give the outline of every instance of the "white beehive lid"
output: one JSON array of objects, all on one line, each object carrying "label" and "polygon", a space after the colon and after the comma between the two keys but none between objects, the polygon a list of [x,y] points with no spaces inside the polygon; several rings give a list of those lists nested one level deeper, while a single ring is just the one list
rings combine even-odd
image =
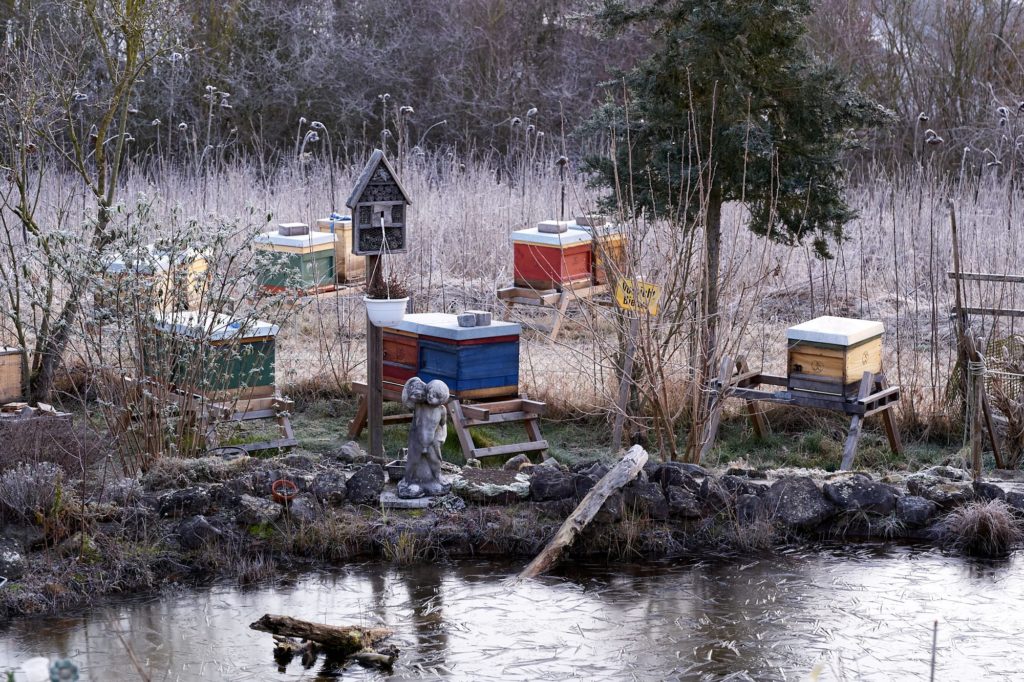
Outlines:
[{"label": "white beehive lid", "polygon": [[281,234],[277,231],[271,232],[261,233],[254,238],[254,242],[260,244],[269,244],[277,246],[300,247],[308,247],[334,243],[336,239],[335,233],[325,232],[311,231],[307,234],[290,236]]},{"label": "white beehive lid", "polygon": [[512,232],[512,239],[514,243],[525,243],[561,247],[572,246],[591,241],[591,235],[579,229],[570,229],[563,233],[558,234],[542,233],[536,228],[530,228]]},{"label": "white beehive lid", "polygon": [[157,328],[163,331],[196,338],[204,338],[211,341],[221,341],[238,337],[242,339],[262,337],[275,337],[279,331],[279,326],[260,320],[244,320],[236,321],[226,314],[204,313],[193,311],[181,311],[168,314],[156,323]]},{"label": "white beehive lid", "polygon": [[572,230],[578,230],[583,231],[591,235],[601,236],[619,234],[623,232],[622,226],[610,223],[605,223],[598,226],[582,225],[572,221],[569,227]]},{"label": "white beehive lid", "polygon": [[[157,249],[156,244],[148,244],[139,251],[136,258],[131,258],[121,254],[116,254],[113,261],[106,266],[106,273],[118,274],[130,271],[143,274],[152,274],[157,271],[162,272],[168,271],[171,266],[171,257],[167,252]],[[187,264],[201,258],[200,254],[191,248],[175,254],[175,264],[180,265]]]},{"label": "white beehive lid", "polygon": [[476,327],[459,327],[457,315],[442,313],[426,313],[422,314],[408,314],[404,316],[403,320],[391,328],[410,333],[427,336],[431,336],[458,341],[518,335],[521,333],[521,326],[517,323],[498,320],[492,320],[491,325]]},{"label": "white beehive lid", "polygon": [[881,322],[851,318],[847,318],[828,316],[822,316],[787,329],[787,340],[842,346],[851,346],[866,340],[882,335],[884,331],[884,326]]}]

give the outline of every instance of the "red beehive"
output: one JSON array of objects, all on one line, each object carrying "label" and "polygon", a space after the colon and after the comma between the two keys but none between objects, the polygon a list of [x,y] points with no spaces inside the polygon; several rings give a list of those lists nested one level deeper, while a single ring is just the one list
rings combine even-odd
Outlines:
[{"label": "red beehive", "polygon": [[570,229],[560,234],[542,233],[536,227],[513,232],[514,262],[514,277],[516,286],[533,288],[539,290],[560,289],[565,285],[582,280],[589,281],[592,275],[592,237],[586,231]]}]

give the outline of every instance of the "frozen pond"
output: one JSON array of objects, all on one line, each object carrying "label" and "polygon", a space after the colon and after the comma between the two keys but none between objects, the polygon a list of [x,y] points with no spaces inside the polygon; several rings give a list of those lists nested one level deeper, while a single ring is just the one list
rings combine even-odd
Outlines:
[{"label": "frozen pond", "polygon": [[[1024,564],[1019,560],[983,563],[905,547],[861,546],[756,558],[609,569],[591,566],[569,566],[539,581],[506,588],[504,581],[519,565],[469,562],[402,568],[376,563],[350,566],[329,574],[304,574],[282,584],[251,589],[222,584],[144,600],[124,600],[65,617],[21,619],[0,627],[0,669],[34,655],[67,656],[77,661],[88,680],[134,680],[130,658],[116,634],[119,630],[153,680],[309,680],[341,678],[342,671],[325,669],[323,659],[306,671],[296,659],[282,672],[272,660],[272,636],[248,629],[248,624],[268,612],[338,624],[386,624],[397,630],[393,641],[403,650],[390,680],[447,678],[479,680],[542,679],[805,679],[818,666],[822,679],[928,680],[934,620],[939,622],[936,680],[1019,679],[1024,667],[1019,647],[1024,625]],[[346,679],[384,678],[381,673],[353,666],[343,671]]]}]

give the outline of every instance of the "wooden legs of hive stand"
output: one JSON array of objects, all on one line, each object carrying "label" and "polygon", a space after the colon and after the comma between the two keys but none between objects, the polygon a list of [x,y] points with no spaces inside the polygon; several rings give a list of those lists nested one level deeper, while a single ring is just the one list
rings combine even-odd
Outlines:
[{"label": "wooden legs of hive stand", "polygon": [[570,302],[571,294],[570,288],[566,287],[562,292],[557,306],[553,313],[549,344],[554,345],[565,317]]},{"label": "wooden legs of hive stand", "polygon": [[[848,435],[843,450],[843,455],[840,470],[849,470],[853,465],[865,415],[855,414],[851,418],[851,423]],[[902,453],[902,446],[893,415],[894,402],[879,411],[890,447],[893,453],[898,455]],[[875,392],[884,390],[889,387],[884,374],[875,375],[870,372],[865,372],[859,386],[857,401],[862,404]]]},{"label": "wooden legs of hive stand", "polygon": [[[763,440],[769,435],[770,429],[764,417],[763,411],[759,409],[755,401],[751,400],[745,400],[746,408],[756,438]],[[749,377],[753,375],[746,362],[744,356],[738,356],[735,362],[737,375],[734,381],[738,386],[745,387],[749,384]]]}]

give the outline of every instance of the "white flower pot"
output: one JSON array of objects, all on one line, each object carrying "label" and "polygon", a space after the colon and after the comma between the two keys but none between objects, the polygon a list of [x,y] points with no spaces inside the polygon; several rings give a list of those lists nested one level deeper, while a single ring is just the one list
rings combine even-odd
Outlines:
[{"label": "white flower pot", "polygon": [[372,324],[379,327],[396,325],[402,321],[404,317],[406,308],[409,298],[391,299],[371,299],[364,296],[363,298],[367,311],[368,316]]}]

